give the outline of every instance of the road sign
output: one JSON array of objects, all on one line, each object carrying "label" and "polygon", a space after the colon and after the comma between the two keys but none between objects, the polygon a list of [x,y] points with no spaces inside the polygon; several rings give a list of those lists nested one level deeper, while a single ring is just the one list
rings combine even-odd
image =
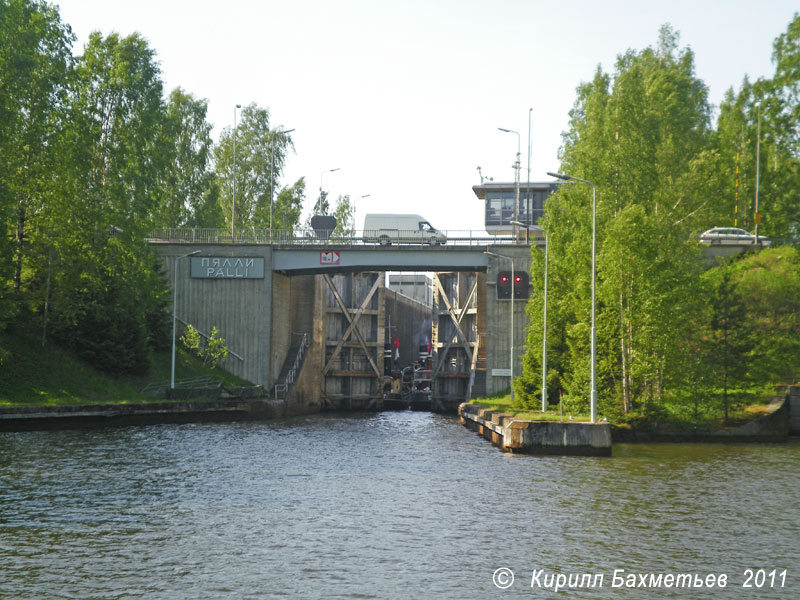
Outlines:
[{"label": "road sign", "polygon": [[501,377],[511,377],[511,368],[496,368],[491,370],[491,375]]},{"label": "road sign", "polygon": [[320,251],[320,265],[338,265],[340,262],[340,253],[337,251]]}]

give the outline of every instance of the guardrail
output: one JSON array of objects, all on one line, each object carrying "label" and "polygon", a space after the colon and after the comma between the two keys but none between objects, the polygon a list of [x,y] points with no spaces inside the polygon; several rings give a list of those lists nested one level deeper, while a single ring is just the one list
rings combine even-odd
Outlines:
[{"label": "guardrail", "polygon": [[[213,376],[199,376],[175,381],[175,387],[183,389],[203,389],[221,385],[220,380]],[[159,381],[150,383],[140,390],[139,394],[157,397],[164,396],[171,385],[171,381]]]},{"label": "guardrail", "polygon": [[[309,245],[344,246],[379,246],[374,231],[349,231],[345,232],[302,229],[294,231],[282,230],[273,230],[272,235],[265,229],[257,229],[237,231],[235,237],[231,236],[230,231],[221,229],[160,228],[151,231],[147,241],[158,243],[264,244],[305,246]],[[440,232],[446,236],[446,246],[478,246],[526,243],[525,230],[521,228],[518,237],[491,235],[482,230],[446,230]],[[395,236],[388,240],[391,244],[405,245],[426,245],[428,242],[420,237],[420,231],[397,231]],[[530,243],[535,242],[536,238],[530,236]]]},{"label": "guardrail", "polygon": [[275,384],[274,389],[274,398],[277,400],[282,392],[284,402],[288,401],[288,391],[290,387],[295,381],[301,365],[305,351],[309,344],[309,337],[307,333],[303,333],[300,343],[299,348],[292,367],[287,374],[283,383]]}]

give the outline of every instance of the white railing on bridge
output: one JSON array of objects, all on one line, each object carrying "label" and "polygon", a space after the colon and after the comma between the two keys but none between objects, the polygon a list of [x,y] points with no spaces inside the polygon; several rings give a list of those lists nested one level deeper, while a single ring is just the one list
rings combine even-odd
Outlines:
[{"label": "white railing on bridge", "polygon": [[[374,232],[368,232],[366,238],[363,231],[348,232],[309,230],[303,229],[294,231],[280,230],[273,230],[272,234],[266,229],[254,229],[237,231],[235,237],[231,236],[230,231],[216,228],[162,228],[151,231],[147,241],[166,243],[263,244],[307,246],[305,245],[378,246],[374,241]],[[447,237],[446,246],[478,246],[526,243],[525,230],[521,229],[517,238],[512,235],[491,235],[482,230],[446,230],[441,232]],[[418,239],[419,231],[399,231],[391,243],[399,245],[422,245],[426,243]],[[531,236],[530,241],[535,241]]]}]

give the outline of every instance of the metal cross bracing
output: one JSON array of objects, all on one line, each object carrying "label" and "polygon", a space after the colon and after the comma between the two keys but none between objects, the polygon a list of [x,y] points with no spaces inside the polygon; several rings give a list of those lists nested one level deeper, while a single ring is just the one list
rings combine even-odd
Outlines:
[{"label": "metal cross bracing", "polygon": [[434,316],[432,337],[435,356],[433,371],[433,400],[439,410],[446,411],[469,399],[472,395],[478,369],[480,348],[479,309],[485,312],[484,303],[479,301],[480,279],[484,275],[474,272],[454,272],[450,273],[435,273],[434,278]]},{"label": "metal cross bracing", "polygon": [[323,384],[322,395],[323,405],[329,408],[373,408],[381,399],[381,386],[383,374],[378,365],[382,365],[385,331],[383,325],[385,309],[383,298],[384,286],[384,275],[381,271],[330,275],[322,275],[326,285],[323,304]]}]

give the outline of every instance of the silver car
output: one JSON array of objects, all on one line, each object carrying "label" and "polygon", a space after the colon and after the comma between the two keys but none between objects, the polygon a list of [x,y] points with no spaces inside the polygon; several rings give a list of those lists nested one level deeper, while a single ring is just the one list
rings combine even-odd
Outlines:
[{"label": "silver car", "polygon": [[[725,245],[750,245],[755,244],[755,235],[748,232],[740,228],[732,227],[716,227],[706,231],[699,235],[699,241],[702,243]],[[760,235],[757,243],[765,247],[769,247],[772,241]]]}]

